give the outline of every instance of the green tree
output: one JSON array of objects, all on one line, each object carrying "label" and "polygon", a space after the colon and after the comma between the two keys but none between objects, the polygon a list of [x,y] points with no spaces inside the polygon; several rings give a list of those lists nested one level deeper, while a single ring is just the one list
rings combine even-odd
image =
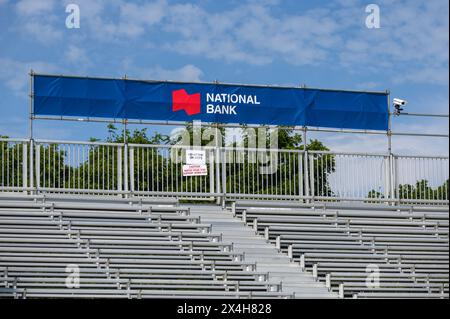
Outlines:
[{"label": "green tree", "polygon": [[[9,187],[21,187],[23,184],[23,174],[22,170],[23,154],[23,147],[21,143],[12,143],[4,141],[0,141],[0,186]],[[6,136],[0,136],[0,138],[9,138]]]},{"label": "green tree", "polygon": [[[441,185],[436,188],[429,187],[429,181],[425,179],[420,179],[414,184],[401,184],[395,189],[395,194],[398,194],[399,199],[406,199],[429,200],[445,200],[449,198],[449,181],[448,179]],[[368,198],[385,198],[385,195],[375,190],[371,190],[368,194]]]}]

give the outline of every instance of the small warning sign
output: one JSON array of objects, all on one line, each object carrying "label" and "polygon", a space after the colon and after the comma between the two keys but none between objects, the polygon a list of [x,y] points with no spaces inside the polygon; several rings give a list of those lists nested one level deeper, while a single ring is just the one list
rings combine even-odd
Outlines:
[{"label": "small warning sign", "polygon": [[186,150],[186,164],[189,165],[205,165],[206,163],[206,152],[201,150]]},{"label": "small warning sign", "polygon": [[207,165],[183,165],[183,175],[184,177],[193,176],[204,176],[208,175]]}]

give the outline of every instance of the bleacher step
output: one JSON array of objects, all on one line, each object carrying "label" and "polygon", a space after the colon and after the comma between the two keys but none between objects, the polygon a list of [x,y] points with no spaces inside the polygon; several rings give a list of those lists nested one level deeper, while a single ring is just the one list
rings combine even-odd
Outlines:
[{"label": "bleacher step", "polygon": [[244,254],[246,262],[255,262],[257,271],[267,272],[271,282],[281,282],[283,292],[292,293],[296,293],[296,298],[337,298],[336,294],[328,291],[323,283],[315,281],[311,274],[302,271],[298,264],[291,261],[288,256],[278,251],[274,245],[255,233],[253,229],[245,224],[242,220],[234,217],[231,212],[221,209],[219,206],[190,206],[191,216],[201,218],[202,223],[208,223],[212,225],[212,232],[217,234],[221,233],[223,241],[233,243],[233,252]]}]

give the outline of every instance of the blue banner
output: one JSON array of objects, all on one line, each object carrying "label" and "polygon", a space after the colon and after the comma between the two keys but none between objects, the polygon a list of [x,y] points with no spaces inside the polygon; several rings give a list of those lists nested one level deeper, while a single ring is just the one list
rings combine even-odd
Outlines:
[{"label": "blue banner", "polygon": [[212,123],[256,124],[267,125],[320,127],[377,130],[388,130],[388,101],[386,93],[378,93],[296,88],[286,88],[238,85],[162,82],[74,77],[34,75],[34,115],[60,116],[123,119],[188,122],[195,120]]}]

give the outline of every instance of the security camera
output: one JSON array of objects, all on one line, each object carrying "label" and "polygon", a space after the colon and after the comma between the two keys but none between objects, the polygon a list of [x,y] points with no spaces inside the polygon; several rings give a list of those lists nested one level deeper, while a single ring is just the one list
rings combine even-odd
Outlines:
[{"label": "security camera", "polygon": [[404,109],[401,107],[404,107],[408,102],[405,100],[400,99],[396,98],[393,99],[394,109],[395,107],[394,115],[400,115],[401,113]]},{"label": "security camera", "polygon": [[408,102],[405,100],[400,99],[396,98],[393,99],[394,105],[403,106],[405,106]]}]

